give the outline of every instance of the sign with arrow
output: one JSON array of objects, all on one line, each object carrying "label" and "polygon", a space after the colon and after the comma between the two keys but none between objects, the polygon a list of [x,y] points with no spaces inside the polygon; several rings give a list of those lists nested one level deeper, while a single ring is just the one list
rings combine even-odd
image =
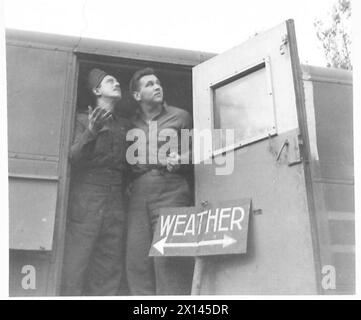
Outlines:
[{"label": "sign with arrow", "polygon": [[238,254],[247,252],[247,241],[249,214],[251,209],[251,199],[242,199],[222,202],[207,208],[200,209],[196,207],[161,208],[149,255],[152,256],[199,256],[229,254]]}]

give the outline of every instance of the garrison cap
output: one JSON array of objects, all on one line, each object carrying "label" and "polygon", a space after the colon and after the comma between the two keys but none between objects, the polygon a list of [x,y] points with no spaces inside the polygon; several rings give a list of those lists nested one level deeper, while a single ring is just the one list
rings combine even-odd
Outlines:
[{"label": "garrison cap", "polygon": [[91,70],[88,76],[88,89],[91,90],[99,85],[104,78],[104,77],[108,75],[106,72],[100,69],[96,68],[95,68]]}]

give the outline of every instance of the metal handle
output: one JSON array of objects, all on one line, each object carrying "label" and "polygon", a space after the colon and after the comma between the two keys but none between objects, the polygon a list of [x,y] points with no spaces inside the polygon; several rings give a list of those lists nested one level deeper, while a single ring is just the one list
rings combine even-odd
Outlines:
[{"label": "metal handle", "polygon": [[302,143],[302,141],[298,138],[300,137],[291,137],[288,139],[286,139],[280,148],[277,154],[276,161],[278,162],[281,158],[282,153],[287,146],[287,153],[288,165],[291,166],[298,164],[302,162],[302,157],[301,157],[299,145],[303,144]]},{"label": "metal handle", "polygon": [[289,142],[287,138],[282,145],[277,155],[276,161],[279,161],[281,154],[283,150],[286,146],[289,146]]},{"label": "metal handle", "polygon": [[286,49],[288,44],[288,37],[286,34],[282,39],[280,47],[280,54],[283,55],[286,53]]}]

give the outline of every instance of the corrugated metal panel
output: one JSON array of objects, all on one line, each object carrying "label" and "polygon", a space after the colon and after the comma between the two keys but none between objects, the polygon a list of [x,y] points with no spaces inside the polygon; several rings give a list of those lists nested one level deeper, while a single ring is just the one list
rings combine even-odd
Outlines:
[{"label": "corrugated metal panel", "polygon": [[59,172],[59,162],[61,139],[61,129],[64,110],[64,102],[67,71],[68,53],[64,52],[43,50],[7,45],[8,130],[9,168],[10,230],[10,249],[39,250],[52,250],[57,199]]},{"label": "corrugated metal panel", "polygon": [[51,250],[52,246],[57,194],[58,182],[50,181],[46,181],[27,179],[10,179],[9,182],[10,232],[10,248],[30,250]]},{"label": "corrugated metal panel", "polygon": [[[337,164],[333,170],[343,170],[343,164],[353,164],[353,117],[352,100],[353,94],[352,86],[348,85],[340,85],[331,83],[313,82],[317,133],[318,149],[320,161],[326,163]],[[327,177],[326,172],[324,172],[324,177]]]},{"label": "corrugated metal panel", "polygon": [[59,156],[60,133],[63,110],[67,56],[64,52],[48,51],[8,46],[7,51],[8,125],[8,146],[10,152],[45,156]]},{"label": "corrugated metal panel", "polygon": [[[47,295],[48,281],[51,263],[51,252],[38,251],[10,250],[9,255],[9,267],[10,271],[9,278],[9,295],[12,297],[29,297],[27,296],[36,297]],[[24,287],[24,283],[29,284],[26,278],[29,273],[28,265],[35,271],[34,278],[31,279],[35,281],[30,289],[26,284]]]},{"label": "corrugated metal panel", "polygon": [[330,220],[329,223],[331,239],[331,244],[350,245],[355,245],[355,226],[354,221],[336,220]]},{"label": "corrugated metal panel", "polygon": [[334,253],[334,263],[336,270],[336,293],[341,294],[355,294],[355,283],[356,279],[355,266],[355,252],[349,253]]},{"label": "corrugated metal panel", "polygon": [[323,183],[324,196],[326,203],[326,207],[327,211],[340,212],[355,212],[354,197],[354,187],[355,186],[341,183],[327,183]]},{"label": "corrugated metal panel", "polygon": [[315,194],[316,216],[318,224],[318,233],[322,266],[331,265],[335,267],[336,275],[336,287],[333,291],[324,289],[324,294],[353,294],[355,290],[355,222],[354,187],[353,136],[352,72],[344,70],[303,66],[305,87],[307,99],[308,125],[313,141],[312,165],[313,169],[313,189]]},{"label": "corrugated metal panel", "polygon": [[58,166],[59,158],[54,158],[53,160],[31,159],[26,158],[24,154],[17,154],[16,158],[15,156],[9,155],[9,161],[8,165],[10,177],[25,177],[37,179],[54,180],[58,179]]}]

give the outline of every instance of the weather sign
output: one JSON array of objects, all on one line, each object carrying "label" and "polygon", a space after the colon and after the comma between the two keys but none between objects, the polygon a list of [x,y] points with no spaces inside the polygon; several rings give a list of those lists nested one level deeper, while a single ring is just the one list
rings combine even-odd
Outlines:
[{"label": "weather sign", "polygon": [[247,241],[249,214],[251,209],[251,199],[225,201],[211,207],[202,209],[195,207],[161,208],[149,255],[152,256],[199,256],[229,254],[239,254],[247,252]]}]

